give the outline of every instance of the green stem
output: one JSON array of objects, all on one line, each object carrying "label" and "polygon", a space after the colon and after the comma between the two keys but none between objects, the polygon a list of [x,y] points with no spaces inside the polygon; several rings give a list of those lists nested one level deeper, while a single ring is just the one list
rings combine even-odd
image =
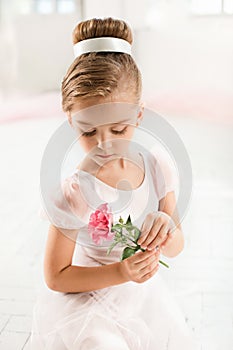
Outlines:
[{"label": "green stem", "polygon": [[162,261],[160,260],[158,261],[166,267],[169,268],[169,265],[168,265]]}]

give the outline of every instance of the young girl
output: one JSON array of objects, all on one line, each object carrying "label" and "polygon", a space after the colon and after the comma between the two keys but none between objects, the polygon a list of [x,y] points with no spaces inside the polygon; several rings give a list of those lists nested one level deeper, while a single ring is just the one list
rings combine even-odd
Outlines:
[{"label": "young girl", "polygon": [[[50,198],[52,205],[45,208],[51,222],[49,229],[44,261],[45,290],[39,296],[34,308],[31,342],[31,349],[62,350],[166,350],[189,350],[196,349],[194,338],[184,321],[184,317],[166,288],[159,274],[159,261],[161,252],[168,257],[175,257],[183,250],[184,240],[179,218],[175,210],[176,204],[174,175],[168,162],[155,153],[131,147],[134,130],[142,122],[144,108],[141,99],[141,74],[131,54],[132,31],[124,21],[111,18],[100,19],[96,18],[78,23],[73,32],[75,58],[62,82],[62,104],[70,125],[78,137],[79,143],[86,154],[84,160],[76,167],[75,171],[62,182],[61,189],[54,190]],[[115,223],[120,217],[127,219],[129,213],[132,221],[142,232],[138,242],[145,251],[140,251],[121,261],[122,247],[115,247],[108,256],[106,253],[111,241],[102,240],[101,244],[97,244],[92,238],[87,229],[91,215],[101,224],[108,222],[110,216],[106,209],[113,208],[112,213]],[[161,182],[164,176],[166,186]],[[58,152],[59,146],[54,152]]]}]

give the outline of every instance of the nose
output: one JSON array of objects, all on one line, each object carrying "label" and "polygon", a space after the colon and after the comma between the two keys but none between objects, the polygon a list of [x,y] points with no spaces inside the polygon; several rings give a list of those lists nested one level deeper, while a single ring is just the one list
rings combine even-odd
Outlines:
[{"label": "nose", "polygon": [[106,133],[102,132],[99,137],[97,141],[98,145],[99,148],[105,150],[112,148],[112,143],[111,136]]}]

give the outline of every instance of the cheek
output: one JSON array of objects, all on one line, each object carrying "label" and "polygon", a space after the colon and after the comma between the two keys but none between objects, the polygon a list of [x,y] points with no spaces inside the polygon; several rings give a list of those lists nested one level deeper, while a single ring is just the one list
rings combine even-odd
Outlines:
[{"label": "cheek", "polygon": [[127,131],[126,135],[128,139],[131,139],[134,133],[135,129],[134,127],[129,127]]},{"label": "cheek", "polygon": [[[121,139],[122,137],[122,141],[117,142],[114,144],[114,148],[122,153],[124,153],[124,149],[125,150],[127,149],[130,142],[133,136],[134,130],[133,126],[132,128],[131,126],[124,135],[120,136]],[[115,138],[118,139],[118,138],[119,137]]]},{"label": "cheek", "polygon": [[81,146],[84,150],[85,152],[89,152],[93,147],[95,144],[94,140],[93,139],[89,139],[84,137],[80,137],[79,140],[79,142]]},{"label": "cheek", "polygon": [[124,139],[130,141],[132,139],[134,132],[135,128],[131,126],[127,128],[127,132],[121,137]]}]

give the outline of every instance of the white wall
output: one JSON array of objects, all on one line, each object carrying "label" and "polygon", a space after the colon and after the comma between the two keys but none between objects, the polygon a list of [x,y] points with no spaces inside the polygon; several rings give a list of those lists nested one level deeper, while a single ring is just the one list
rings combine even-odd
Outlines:
[{"label": "white wall", "polygon": [[122,18],[129,22],[133,28],[136,28],[145,26],[145,19],[147,12],[147,4],[148,0],[140,1],[142,0],[100,0],[96,1],[90,0],[84,0],[84,19],[95,17],[109,17]]},{"label": "white wall", "polygon": [[112,1],[106,0],[101,0],[97,1],[89,0],[85,0],[84,2],[83,0],[84,8],[84,12],[83,10],[84,15],[84,19],[86,19],[94,17],[98,18],[99,17],[106,17],[110,16],[118,18],[123,16],[123,11],[122,5],[123,7],[124,0],[110,0]]},{"label": "white wall", "polygon": [[217,88],[233,93],[233,15],[232,18],[211,18],[191,17],[182,22],[170,22],[162,28],[158,26],[153,29],[143,29],[137,30],[137,44],[138,42],[137,58],[141,65],[144,75],[145,82],[148,89],[158,89],[162,90],[171,89],[182,89],[182,91],[199,88],[204,89],[212,89]]},{"label": "white wall", "polygon": [[[6,47],[8,51],[6,62],[9,60],[16,65],[15,73],[13,77],[11,75],[11,88],[14,90],[37,92],[48,91],[60,88],[62,78],[66,70],[71,63],[73,58],[72,43],[72,31],[77,21],[77,16],[71,15],[44,15],[23,15],[15,17],[11,29],[11,36],[8,36],[8,41]],[[5,75],[5,85],[10,89],[7,79],[7,74],[3,70],[3,78]],[[7,69],[11,70],[8,65]]]}]

